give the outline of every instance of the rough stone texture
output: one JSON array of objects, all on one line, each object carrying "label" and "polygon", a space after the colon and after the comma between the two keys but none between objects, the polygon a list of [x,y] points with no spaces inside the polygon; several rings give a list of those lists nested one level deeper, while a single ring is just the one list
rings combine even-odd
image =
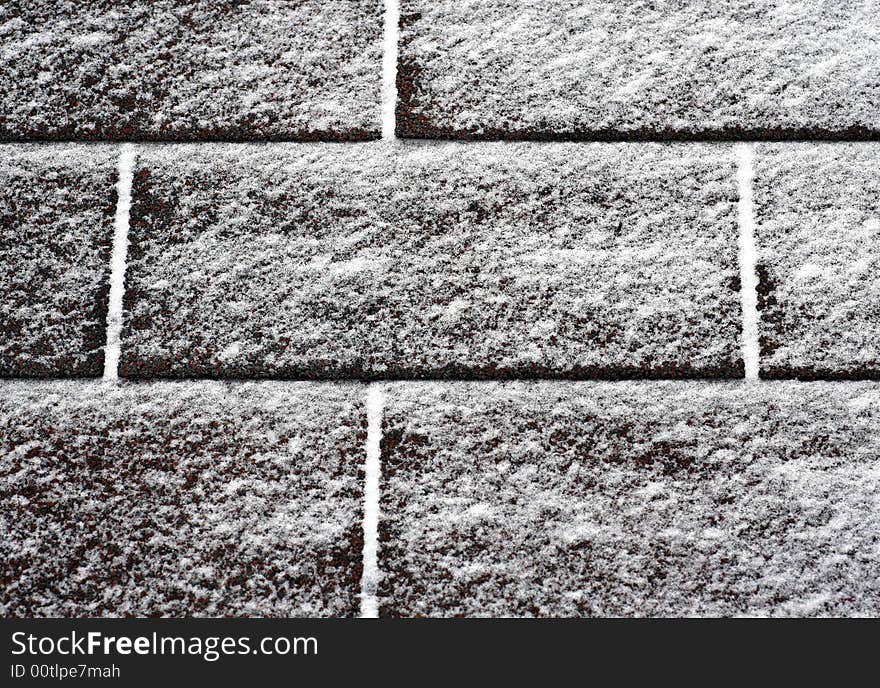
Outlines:
[{"label": "rough stone texture", "polygon": [[810,379],[880,378],[880,175],[880,144],[760,145],[755,160],[755,205],[761,327],[761,372],[764,377],[796,377]]},{"label": "rough stone texture", "polygon": [[880,2],[876,0],[809,0],[797,3],[780,0],[723,0],[711,3],[682,0],[663,2],[600,0],[471,0],[401,0],[401,43],[398,76],[398,134],[419,137],[642,139],[647,138],[880,138]]},{"label": "rough stone texture", "polygon": [[130,376],[437,378],[742,376],[737,246],[735,165],[727,145],[409,144],[235,146],[172,146],[143,150],[135,176],[121,373]]},{"label": "rough stone texture", "polygon": [[103,367],[110,256],[116,198],[116,147],[110,146],[56,145],[48,146],[0,145],[0,376],[100,376]]},{"label": "rough stone texture", "polygon": [[14,0],[0,4],[0,126],[0,140],[99,139],[169,140],[362,139],[379,137],[380,107],[382,10],[380,0],[246,0],[226,3],[212,0],[137,0],[129,3]]},{"label": "rough stone texture", "polygon": [[878,615],[880,600],[880,387],[866,383],[769,383],[625,382],[621,383],[486,383],[392,385],[386,403],[382,452],[380,567],[383,571],[381,610],[384,615],[479,616]]},{"label": "rough stone texture", "polygon": [[357,615],[362,543],[362,449],[365,438],[361,387],[281,383],[162,383],[119,387],[97,383],[5,383],[0,391],[0,617],[83,616],[346,616]]}]

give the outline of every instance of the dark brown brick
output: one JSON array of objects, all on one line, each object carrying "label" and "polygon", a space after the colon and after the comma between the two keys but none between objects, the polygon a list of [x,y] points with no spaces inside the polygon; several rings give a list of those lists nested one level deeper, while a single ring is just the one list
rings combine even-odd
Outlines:
[{"label": "dark brown brick", "polygon": [[880,162],[880,144],[777,144],[760,146],[755,157],[755,207],[758,262],[761,351],[761,374],[768,378],[839,379],[880,379],[880,178],[877,173]]},{"label": "dark brown brick", "polygon": [[723,146],[376,143],[359,145],[177,146],[143,149],[135,179],[121,372],[128,377],[455,378],[567,377],[741,377],[735,165],[731,147]]},{"label": "dark brown brick", "polygon": [[103,368],[110,255],[115,214],[118,148],[110,146],[54,145],[0,145],[0,377],[71,376],[99,376]]},{"label": "dark brown brick", "polygon": [[495,383],[393,385],[387,395],[382,458],[380,567],[383,573],[380,610],[385,616],[876,616],[880,609],[880,389],[872,383],[769,383],[623,382],[615,383]]},{"label": "dark brown brick", "polygon": [[0,84],[0,140],[360,140],[379,137],[380,112],[382,4],[377,0],[250,0],[220,3],[214,0],[138,0],[124,4],[108,0],[75,3],[15,1],[0,4]]},{"label": "dark brown brick", "polygon": [[880,64],[875,29],[879,6],[876,1],[848,0],[781,3],[776,0],[725,0],[713,2],[618,2],[610,0],[475,0],[400,0],[401,30],[398,78],[398,135],[409,137],[496,139],[676,140],[846,138],[880,138]]},{"label": "dark brown brick", "polygon": [[90,616],[357,616],[361,573],[364,420],[361,387],[268,382],[260,384],[172,383],[124,386],[77,382],[32,383],[6,382],[0,395],[0,506],[3,536],[0,540],[0,614],[5,617]]}]

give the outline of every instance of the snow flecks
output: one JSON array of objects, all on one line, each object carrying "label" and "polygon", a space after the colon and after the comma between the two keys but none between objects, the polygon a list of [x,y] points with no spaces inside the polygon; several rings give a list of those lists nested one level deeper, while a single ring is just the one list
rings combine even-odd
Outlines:
[{"label": "snow flecks", "polygon": [[758,384],[690,381],[399,383],[385,386],[384,432],[389,439],[383,451],[382,526],[383,616],[554,616],[829,616],[875,614],[880,605],[876,537],[878,523],[880,389],[876,383],[817,383],[767,380]]},{"label": "snow flecks", "polygon": [[880,372],[880,318],[876,309],[880,292],[880,177],[876,174],[880,153],[876,143],[805,143],[782,142],[761,144],[760,155],[755,158],[755,193],[761,200],[756,206],[756,237],[761,250],[761,264],[766,272],[766,300],[761,309],[762,336],[767,338],[761,355],[761,370],[763,378],[797,376],[826,379],[876,378]]},{"label": "snow flecks", "polygon": [[[137,231],[137,263],[126,276],[132,318],[150,326],[127,331],[119,375],[213,376],[306,378],[316,375],[381,378],[483,375],[490,368],[503,375],[668,376],[681,372],[708,377],[742,376],[740,294],[730,286],[738,280],[735,158],[731,146],[697,145],[537,143],[408,143],[384,141],[350,146],[334,144],[194,144],[147,147],[140,153],[139,166],[150,170],[150,186],[136,190],[145,206],[162,203],[168,212],[143,216],[143,231]],[[218,358],[231,341],[242,341],[248,354],[230,365]],[[300,231],[277,232],[294,216],[308,218]],[[211,209],[203,221],[193,222],[194,209]]]},{"label": "snow flecks", "polygon": [[759,380],[759,349],[757,297],[758,281],[756,268],[757,258],[753,196],[753,151],[751,145],[743,143],[737,146],[737,154],[738,166],[737,177],[739,192],[738,210],[739,224],[739,254],[742,310],[743,314],[742,341],[742,348],[746,379],[752,381]]},{"label": "snow flecks", "polygon": [[[5,140],[26,139],[166,140],[198,138],[199,130],[211,130],[217,138],[361,140],[377,136],[381,126],[382,3],[363,0],[268,0],[230,4],[212,2],[182,3],[176,2],[127,4],[124,12],[107,11],[107,3],[32,2],[13,12],[0,5],[0,83],[14,85],[0,93],[1,129]],[[150,97],[126,107],[127,99],[113,97],[120,92],[151,93]],[[155,84],[155,64],[164,62],[159,89]],[[164,63],[169,50],[181,59]],[[186,7],[187,22],[177,20],[182,7]],[[17,21],[4,23],[5,15],[17,14]]]},{"label": "snow flecks", "polygon": [[103,370],[106,339],[106,313],[109,254],[112,241],[114,209],[112,194],[119,154],[118,146],[101,144],[33,143],[0,146],[0,339],[0,377],[100,377]]},{"label": "snow flecks", "polygon": [[[272,381],[226,383],[210,381],[161,382],[133,385],[78,381],[5,381],[0,384],[0,435],[9,446],[0,465],[0,513],[4,521],[0,558],[14,557],[21,575],[0,587],[0,615],[14,617],[189,616],[353,617],[359,615],[363,399],[362,384],[306,384]],[[142,575],[133,575],[130,561]]]},{"label": "snow flecks", "polygon": [[227,346],[217,357],[222,361],[229,361],[234,359],[240,355],[242,346],[241,347],[241,342],[236,341]]},{"label": "snow flecks", "polygon": [[386,140],[391,140],[395,138],[395,114],[397,95],[396,81],[397,73],[399,18],[399,0],[385,0],[383,57],[382,70],[382,138]]},{"label": "snow flecks", "polygon": [[367,432],[364,493],[363,548],[363,570],[361,586],[361,618],[378,618],[378,587],[379,579],[378,556],[379,490],[379,485],[381,469],[380,454],[384,400],[384,393],[381,386],[372,386],[368,389],[366,403],[368,428]]},{"label": "snow flecks", "polygon": [[[408,137],[454,136],[600,138],[611,131],[637,140],[675,130],[677,136],[700,139],[712,134],[767,130],[844,132],[869,122],[875,130],[876,94],[876,0],[870,0],[871,10],[860,8],[860,2],[835,3],[833,12],[825,3],[767,3],[779,12],[756,11],[752,2],[733,0],[718,3],[578,2],[570,0],[539,3],[534,0],[406,0],[400,44],[403,88],[397,130]],[[784,93],[777,90],[780,77],[787,81]]]},{"label": "snow flecks", "polygon": [[134,148],[131,144],[122,144],[118,166],[117,201],[111,262],[110,288],[107,318],[107,332],[105,353],[104,380],[118,380],[118,366],[120,354],[125,271],[128,246],[129,217],[131,205],[133,176],[136,156]]}]

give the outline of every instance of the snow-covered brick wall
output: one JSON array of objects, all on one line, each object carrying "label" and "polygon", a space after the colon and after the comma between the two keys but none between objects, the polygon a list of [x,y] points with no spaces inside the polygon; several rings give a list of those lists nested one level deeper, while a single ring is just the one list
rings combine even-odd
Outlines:
[{"label": "snow-covered brick wall", "polygon": [[583,0],[400,0],[402,33],[400,40],[398,130],[400,136],[470,138],[609,138],[613,139],[704,138],[877,137],[880,125],[880,0],[807,0],[796,2],[776,0],[657,1]]},{"label": "snow-covered brick wall", "polygon": [[0,616],[483,616],[880,615],[880,0],[635,0],[240,0],[14,1],[0,2],[0,424]]},{"label": "snow-covered brick wall", "polygon": [[295,144],[281,147],[191,146],[145,148],[135,174],[122,370],[123,376],[234,376],[401,378],[598,377],[741,377],[739,268],[737,264],[736,167],[731,146],[526,144],[408,144],[400,147],[382,142],[352,146]]},{"label": "snow-covered brick wall", "polygon": [[762,369],[764,377],[839,378],[880,378],[880,144],[770,144],[759,146],[756,157],[755,198],[757,230]]},{"label": "snow-covered brick wall", "polygon": [[880,472],[880,391],[875,384],[773,382],[754,387],[736,383],[642,382],[606,383],[423,383],[393,386],[387,393],[381,460],[383,464],[381,546],[384,574],[380,604],[388,616],[576,616],[875,615],[880,607],[878,551]]},{"label": "snow-covered brick wall", "polygon": [[344,140],[379,138],[380,122],[382,0],[248,0],[244,2],[218,2],[214,0],[136,0],[126,3],[107,0],[81,2],[50,0],[14,0],[0,4],[0,107],[0,140],[40,139],[223,140],[331,139]]},{"label": "snow-covered brick wall", "polygon": [[100,376],[103,367],[110,250],[116,199],[116,146],[59,145],[48,147],[28,144],[0,146],[0,376],[35,377]]},{"label": "snow-covered brick wall", "polygon": [[2,564],[1,616],[352,616],[358,613],[361,570],[364,415],[359,386],[294,383],[162,383],[117,387],[95,382],[6,383],[0,396],[0,560]]}]

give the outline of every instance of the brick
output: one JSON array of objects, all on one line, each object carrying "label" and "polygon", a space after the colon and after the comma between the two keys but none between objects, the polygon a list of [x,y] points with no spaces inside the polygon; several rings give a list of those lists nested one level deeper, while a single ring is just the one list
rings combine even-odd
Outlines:
[{"label": "brick", "polygon": [[729,146],[378,143],[358,145],[190,146],[150,148],[143,152],[135,175],[121,373],[130,377],[440,378],[741,376],[735,165]]},{"label": "brick", "polygon": [[116,199],[116,147],[105,146],[57,145],[0,145],[0,325],[0,377],[66,376],[99,376],[103,368],[110,255]]},{"label": "brick", "polygon": [[0,82],[6,86],[0,95],[0,140],[74,139],[79,140],[265,140],[269,139],[358,140],[380,136],[381,43],[382,19],[379,0],[248,0],[244,2],[137,0],[122,7],[116,2],[65,3],[5,1],[0,8]]},{"label": "brick", "polygon": [[681,382],[553,383],[398,384],[389,389],[383,428],[380,538],[381,612],[388,616],[773,616],[876,615],[880,610],[880,501],[880,389],[876,384],[769,382],[760,384]]},{"label": "brick", "polygon": [[768,378],[841,379],[880,378],[880,178],[876,175],[880,159],[880,144],[764,145],[758,148],[755,163],[755,206],[761,328],[761,374]]},{"label": "brick", "polygon": [[880,50],[876,30],[880,4],[875,0],[780,2],[776,0],[725,0],[721,2],[632,2],[564,0],[536,3],[532,0],[477,0],[465,3],[454,0],[401,0],[401,41],[398,75],[398,135],[409,137],[536,139],[709,139],[878,138],[880,130]]},{"label": "brick", "polygon": [[362,543],[361,500],[364,427],[360,387],[280,383],[161,383],[119,387],[80,382],[6,383],[0,396],[0,561],[0,612],[4,617],[161,616],[348,616],[357,615]]}]

